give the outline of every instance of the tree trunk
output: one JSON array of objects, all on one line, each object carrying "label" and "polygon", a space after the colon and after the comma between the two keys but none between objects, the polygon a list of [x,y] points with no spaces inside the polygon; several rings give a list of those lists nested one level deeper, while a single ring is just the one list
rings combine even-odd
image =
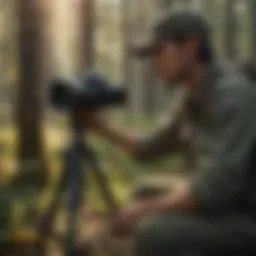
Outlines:
[{"label": "tree trunk", "polygon": [[161,4],[163,7],[163,9],[168,8],[169,8],[174,0],[162,0],[161,3]]},{"label": "tree trunk", "polygon": [[224,42],[225,56],[226,56],[228,60],[233,61],[235,58],[237,54],[237,40],[236,36],[237,30],[237,22],[235,10],[236,0],[226,0],[225,13],[226,22],[225,23],[224,38]]},{"label": "tree trunk", "polygon": [[133,105],[132,93],[133,83],[132,79],[133,67],[132,69],[133,63],[132,58],[129,51],[129,44],[132,34],[132,28],[131,19],[132,15],[131,0],[122,0],[121,3],[121,14],[122,20],[121,29],[123,38],[122,43],[123,41],[123,70],[122,74],[123,80],[122,78],[128,97],[128,99],[126,107],[127,113],[128,115],[132,115],[133,109],[132,105]]},{"label": "tree trunk", "polygon": [[[10,78],[13,74],[13,72],[15,65],[15,58],[14,54],[15,42],[15,33],[14,24],[15,24],[13,15],[14,7],[13,1],[9,0],[8,2],[3,2],[0,6],[1,23],[0,26],[0,49],[1,53],[0,60],[0,68],[1,72],[0,85],[0,124],[3,125],[9,124],[11,120],[10,115],[11,106],[12,106],[11,102],[10,93],[13,88],[13,84],[11,84]],[[5,28],[8,26],[8,29]]]},{"label": "tree trunk", "polygon": [[252,59],[256,60],[256,29],[256,0],[249,0],[248,5],[249,3],[250,16],[250,20],[251,24],[250,29],[251,27],[251,55]]},{"label": "tree trunk", "polygon": [[[144,116],[150,118],[155,112],[156,108],[155,103],[156,103],[154,95],[155,95],[155,91],[156,81],[154,73],[153,73],[149,64],[148,61],[138,60],[140,61],[141,69],[141,75],[140,73],[141,79],[141,97],[142,111]],[[151,17],[152,1],[145,0],[148,4],[149,5],[143,4],[145,5],[139,4],[138,6],[138,10],[139,12],[137,16],[137,24],[140,24],[139,33],[140,34],[145,34],[152,19]]]},{"label": "tree trunk", "polygon": [[[19,0],[17,3],[18,18],[19,22],[18,39],[18,50],[19,58],[18,63],[19,73],[19,77],[17,93],[17,115],[16,117],[18,137],[18,159],[23,170],[31,174],[40,173],[42,174],[45,170],[44,161],[43,138],[42,128],[43,114],[43,93],[45,77],[44,68],[44,49],[44,15],[43,6],[38,4],[40,2],[33,0]],[[46,178],[46,173],[44,173],[44,177]],[[41,180],[43,178],[39,175]]]},{"label": "tree trunk", "polygon": [[77,70],[79,74],[83,74],[84,72],[89,70],[93,68],[94,67],[95,53],[95,49],[94,45],[95,45],[94,39],[95,29],[95,1],[93,0],[83,0],[79,6],[78,4],[78,30],[77,32],[81,35],[77,37],[80,38],[80,44],[78,48],[77,54],[77,63],[78,65]]},{"label": "tree trunk", "polygon": [[215,18],[216,18],[215,15],[216,4],[215,1],[217,0],[206,0],[208,1],[204,1],[200,4],[202,4],[202,7],[203,13],[207,19],[211,22],[211,24],[213,23]]}]

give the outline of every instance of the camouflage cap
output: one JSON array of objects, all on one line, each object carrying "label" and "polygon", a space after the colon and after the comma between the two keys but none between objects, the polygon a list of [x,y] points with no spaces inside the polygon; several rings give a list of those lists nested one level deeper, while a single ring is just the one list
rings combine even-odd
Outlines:
[{"label": "camouflage cap", "polygon": [[183,42],[187,39],[191,37],[196,37],[204,39],[208,39],[210,32],[210,27],[208,23],[204,17],[197,12],[189,11],[168,11],[160,16],[153,24],[146,33],[146,34],[135,40],[131,45],[131,50],[132,54],[138,57],[147,57],[157,45],[162,42],[174,41],[177,42]]}]

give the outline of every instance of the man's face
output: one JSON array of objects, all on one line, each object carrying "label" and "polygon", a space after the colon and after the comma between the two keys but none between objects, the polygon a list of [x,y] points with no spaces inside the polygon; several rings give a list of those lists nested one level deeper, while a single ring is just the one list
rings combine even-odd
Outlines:
[{"label": "man's face", "polygon": [[176,84],[180,82],[186,77],[190,67],[195,59],[195,50],[191,42],[187,40],[187,42],[180,44],[173,42],[165,43],[159,46],[157,50],[153,52],[149,58],[150,63],[156,75],[166,82],[173,84]]}]

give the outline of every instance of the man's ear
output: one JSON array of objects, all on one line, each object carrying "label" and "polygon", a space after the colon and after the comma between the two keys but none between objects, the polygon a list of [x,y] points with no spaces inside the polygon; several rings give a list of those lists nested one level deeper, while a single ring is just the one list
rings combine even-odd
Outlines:
[{"label": "man's ear", "polygon": [[194,55],[195,51],[196,53],[199,47],[200,47],[199,44],[198,38],[192,37],[188,39],[186,43],[186,48],[188,53],[190,53],[190,55]]}]

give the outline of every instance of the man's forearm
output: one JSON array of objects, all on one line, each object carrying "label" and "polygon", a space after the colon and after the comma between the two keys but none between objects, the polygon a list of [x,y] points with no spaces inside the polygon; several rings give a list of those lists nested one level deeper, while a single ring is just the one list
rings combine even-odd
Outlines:
[{"label": "man's forearm", "polygon": [[138,147],[139,142],[138,141],[136,138],[130,135],[130,136],[125,133],[121,132],[120,130],[113,127],[107,126],[103,126],[99,131],[98,129],[97,134],[107,139],[113,143],[120,147],[130,154],[132,155],[136,155],[136,154]]},{"label": "man's forearm", "polygon": [[129,153],[135,159],[142,162],[149,161],[165,155],[174,151],[179,150],[180,144],[176,133],[177,129],[176,124],[171,126],[167,127],[159,132],[143,138],[139,138],[139,139],[134,136],[130,135],[121,131],[121,129],[117,129],[113,127],[108,126],[104,126],[97,130],[97,134],[109,140]]}]

